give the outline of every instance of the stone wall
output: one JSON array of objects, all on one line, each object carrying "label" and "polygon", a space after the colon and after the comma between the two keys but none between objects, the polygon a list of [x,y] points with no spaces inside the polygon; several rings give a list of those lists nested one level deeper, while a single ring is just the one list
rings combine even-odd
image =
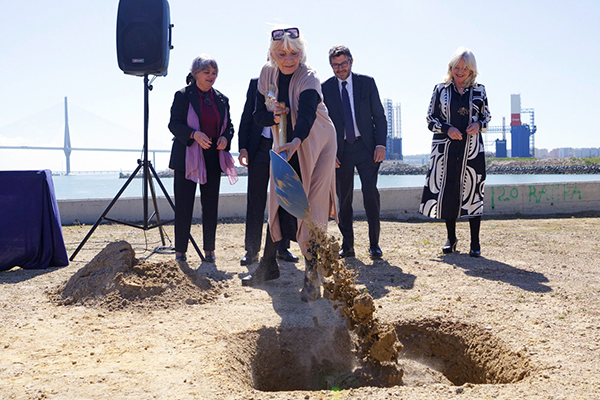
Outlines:
[{"label": "stone wall", "polygon": [[[517,184],[489,185],[485,187],[485,200],[484,211],[487,216],[541,215],[546,214],[570,214],[584,212],[600,212],[600,181],[572,182],[537,184]],[[381,215],[385,218],[396,218],[402,220],[414,218],[425,218],[418,211],[422,190],[421,186],[416,188],[380,188],[381,200]],[[81,200],[58,200],[62,224],[67,225],[79,223],[92,224],[96,222],[110,204],[111,199],[85,199]],[[120,198],[106,216],[121,221],[143,221],[143,207],[141,198]],[[245,218],[246,202],[246,194],[224,194],[219,198],[219,218]],[[165,197],[158,197],[157,206],[161,220],[169,220],[173,218],[173,212]],[[358,189],[355,193],[353,206],[357,217],[364,216],[361,193]],[[201,208],[199,196],[197,197],[194,209],[194,218],[201,219]],[[151,200],[148,207],[150,216],[154,210]]]}]

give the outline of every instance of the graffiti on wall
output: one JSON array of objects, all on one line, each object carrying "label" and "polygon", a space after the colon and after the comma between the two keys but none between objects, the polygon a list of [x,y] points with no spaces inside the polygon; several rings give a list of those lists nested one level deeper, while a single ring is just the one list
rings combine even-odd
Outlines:
[{"label": "graffiti on wall", "polygon": [[511,187],[502,186],[498,187],[491,187],[492,195],[491,206],[494,210],[496,203],[501,202],[514,201],[520,197],[520,189],[523,191],[528,190],[524,195],[526,196],[525,201],[531,203],[537,204],[550,202],[551,203],[582,200],[581,191],[578,189],[577,184],[565,183],[560,184],[538,185],[530,185],[527,187],[520,187],[515,186]]}]

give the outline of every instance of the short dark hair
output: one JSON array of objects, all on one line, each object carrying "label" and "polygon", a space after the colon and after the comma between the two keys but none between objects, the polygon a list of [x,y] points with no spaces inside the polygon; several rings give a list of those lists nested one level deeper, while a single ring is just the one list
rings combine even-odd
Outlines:
[{"label": "short dark hair", "polygon": [[339,57],[337,56],[345,55],[350,59],[352,59],[352,55],[348,47],[341,45],[337,45],[332,47],[329,51],[329,61],[331,62],[332,58]]}]

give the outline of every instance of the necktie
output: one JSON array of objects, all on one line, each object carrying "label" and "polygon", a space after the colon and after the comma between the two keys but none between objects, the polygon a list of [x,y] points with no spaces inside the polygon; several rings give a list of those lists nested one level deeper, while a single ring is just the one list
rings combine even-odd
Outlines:
[{"label": "necktie", "polygon": [[349,96],[346,88],[347,82],[343,80],[342,85],[342,98],[344,118],[345,123],[346,139],[350,144],[354,143],[356,137],[355,135],[354,124]]}]

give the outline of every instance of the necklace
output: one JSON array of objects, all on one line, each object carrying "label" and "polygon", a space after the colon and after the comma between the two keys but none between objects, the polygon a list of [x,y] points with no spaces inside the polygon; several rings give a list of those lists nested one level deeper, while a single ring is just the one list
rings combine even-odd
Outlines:
[{"label": "necklace", "polygon": [[202,92],[204,91],[200,90],[201,95],[204,101],[204,104],[208,105],[206,106],[210,106],[213,104],[208,96],[209,91],[205,92]]}]

